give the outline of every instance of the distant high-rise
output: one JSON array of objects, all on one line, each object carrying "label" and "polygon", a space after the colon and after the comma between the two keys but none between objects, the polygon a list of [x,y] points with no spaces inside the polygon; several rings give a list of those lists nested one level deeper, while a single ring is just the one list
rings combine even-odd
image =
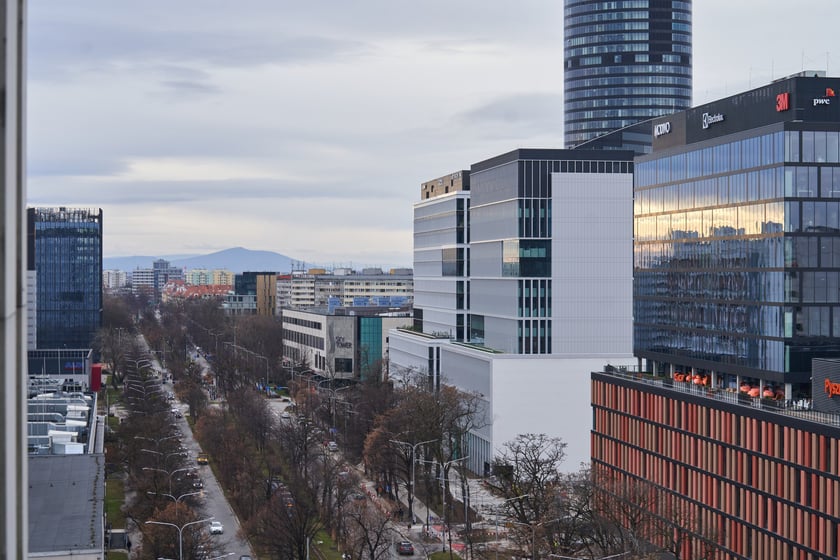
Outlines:
[{"label": "distant high-rise", "polygon": [[692,93],[692,67],[691,0],[619,0],[608,2],[588,0],[565,0],[564,44],[565,144],[569,148],[604,134],[644,120],[690,108]]},{"label": "distant high-rise", "polygon": [[30,267],[35,273],[36,336],[38,349],[78,349],[91,348],[95,334],[102,324],[102,211],[63,207],[59,208],[28,208],[28,247]]}]

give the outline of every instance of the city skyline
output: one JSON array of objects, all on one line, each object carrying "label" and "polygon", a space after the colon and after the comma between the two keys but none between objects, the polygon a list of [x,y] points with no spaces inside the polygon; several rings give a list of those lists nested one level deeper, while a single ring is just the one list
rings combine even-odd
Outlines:
[{"label": "city skyline", "polygon": [[[39,3],[29,6],[28,161],[30,206],[92,206],[104,208],[104,255],[206,253],[237,245],[283,253],[313,261],[412,264],[411,205],[418,200],[420,183],[517,147],[561,147],[563,143],[563,4],[536,0],[511,11],[508,4],[427,2],[419,13],[403,11],[386,1],[324,6],[253,2],[248,12],[222,2],[124,5],[90,1],[78,4]],[[694,105],[763,84],[805,68],[840,73],[830,54],[831,23],[840,12],[839,7],[808,0],[792,8],[755,0],[733,4],[715,0],[694,5]]]}]

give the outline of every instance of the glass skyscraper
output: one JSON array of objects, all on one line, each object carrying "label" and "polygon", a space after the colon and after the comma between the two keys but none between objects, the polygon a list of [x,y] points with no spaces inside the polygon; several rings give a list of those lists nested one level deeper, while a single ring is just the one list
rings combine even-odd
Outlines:
[{"label": "glass skyscraper", "polygon": [[38,349],[78,349],[91,348],[96,331],[101,327],[102,314],[102,211],[60,207],[62,208],[28,208],[28,259],[36,278],[36,343]]},{"label": "glass skyscraper", "polygon": [[611,1],[565,0],[564,47],[565,145],[570,148],[599,136],[644,120],[690,108],[692,87],[691,46],[691,0],[615,0]]}]

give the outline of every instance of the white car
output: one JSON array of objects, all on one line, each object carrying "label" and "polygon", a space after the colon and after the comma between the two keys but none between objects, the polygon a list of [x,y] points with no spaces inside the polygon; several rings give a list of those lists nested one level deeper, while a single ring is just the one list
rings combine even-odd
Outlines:
[{"label": "white car", "polygon": [[223,534],[224,531],[222,523],[217,521],[213,521],[210,525],[210,534]]}]

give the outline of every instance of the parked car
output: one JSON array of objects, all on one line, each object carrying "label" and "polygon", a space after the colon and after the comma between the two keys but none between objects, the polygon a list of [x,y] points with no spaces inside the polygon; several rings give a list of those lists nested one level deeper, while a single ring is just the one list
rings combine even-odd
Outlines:
[{"label": "parked car", "polygon": [[195,480],[192,485],[194,489],[201,489],[204,487],[203,482],[199,479],[200,480]]},{"label": "parked car", "polygon": [[327,443],[327,447],[330,452],[337,452],[339,449],[338,444],[334,441],[330,441]]},{"label": "parked car", "polygon": [[223,534],[224,531],[222,523],[217,521],[212,521],[210,525],[210,534]]},{"label": "parked car", "polygon": [[397,550],[398,554],[403,555],[414,555],[414,549],[413,544],[409,541],[400,541],[397,546]]}]

